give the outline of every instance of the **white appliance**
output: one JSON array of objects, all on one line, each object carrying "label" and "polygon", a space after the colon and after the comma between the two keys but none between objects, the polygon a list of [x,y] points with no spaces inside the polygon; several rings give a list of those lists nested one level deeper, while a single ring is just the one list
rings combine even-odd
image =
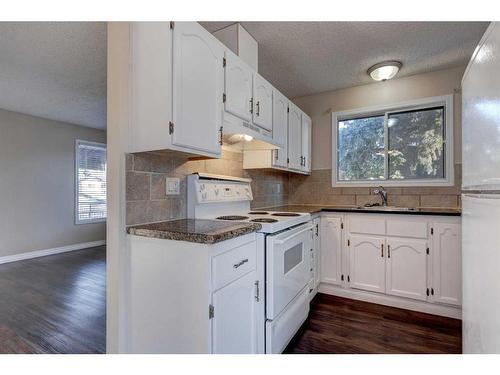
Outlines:
[{"label": "white appliance", "polygon": [[463,353],[500,353],[500,162],[500,23],[491,23],[475,51],[463,77],[462,86],[462,157],[463,167],[462,198],[463,306],[462,310],[463,332]]},{"label": "white appliance", "polygon": [[262,318],[262,332],[265,333],[266,353],[282,353],[309,314],[309,294],[308,283],[310,279],[310,267],[309,256],[313,243],[313,228],[310,214],[255,210],[251,210],[250,203],[253,198],[249,179],[201,173],[196,173],[188,176],[188,218],[261,223],[262,227],[257,234],[257,242],[258,254],[265,254],[264,258],[257,261],[263,265],[256,268],[265,274],[266,284],[266,314]]}]

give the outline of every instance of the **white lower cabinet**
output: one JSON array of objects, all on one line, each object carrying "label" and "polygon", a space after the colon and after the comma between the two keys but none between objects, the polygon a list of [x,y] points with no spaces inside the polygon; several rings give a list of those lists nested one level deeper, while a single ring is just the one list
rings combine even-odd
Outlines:
[{"label": "white lower cabinet", "polygon": [[253,233],[211,245],[144,237],[132,235],[128,236],[130,257],[129,270],[130,277],[127,295],[127,353],[200,354],[220,353],[251,354],[264,353],[265,340],[264,251],[263,246],[257,246],[256,235]]},{"label": "white lower cabinet", "polygon": [[433,229],[432,239],[433,243],[431,256],[432,260],[432,271],[431,296],[433,301],[453,305],[461,305],[461,288],[462,280],[461,276],[462,272],[461,257],[461,227],[460,223],[433,223],[432,227]]},{"label": "white lower cabinet", "polygon": [[321,261],[320,270],[320,274],[321,282],[337,285],[340,285],[342,281],[342,229],[343,225],[342,216],[325,216],[321,218],[320,256]]},{"label": "white lower cabinet", "polygon": [[249,273],[217,291],[213,293],[212,300],[214,315],[212,322],[212,347],[213,353],[227,354],[258,353],[258,319],[256,305],[256,300],[261,297],[257,295],[257,275],[255,270]]},{"label": "white lower cabinet", "polygon": [[385,292],[390,295],[410,298],[422,300],[426,300],[427,278],[427,240],[421,240],[402,238],[388,238],[386,244],[387,250],[386,257],[386,283]]},{"label": "white lower cabinet", "polygon": [[402,215],[404,214],[323,213],[321,217],[321,238],[320,243],[321,265],[321,282],[320,291],[331,292],[342,296],[389,304],[410,309],[416,308],[438,314],[445,310],[444,315],[460,317],[458,308],[461,304],[461,217]]},{"label": "white lower cabinet", "polygon": [[351,235],[348,240],[349,264],[348,281],[351,288],[383,293],[385,290],[385,268],[384,247],[385,239],[381,237],[360,235]]}]

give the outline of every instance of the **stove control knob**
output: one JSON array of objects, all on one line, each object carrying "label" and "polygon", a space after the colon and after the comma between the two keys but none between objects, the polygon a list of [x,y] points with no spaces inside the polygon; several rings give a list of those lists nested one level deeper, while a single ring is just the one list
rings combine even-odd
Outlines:
[{"label": "stove control knob", "polygon": [[202,194],[202,199],[206,200],[205,199],[207,198],[207,194],[208,193],[204,192]]},{"label": "stove control knob", "polygon": [[205,190],[205,184],[200,184],[200,190],[203,191]]}]

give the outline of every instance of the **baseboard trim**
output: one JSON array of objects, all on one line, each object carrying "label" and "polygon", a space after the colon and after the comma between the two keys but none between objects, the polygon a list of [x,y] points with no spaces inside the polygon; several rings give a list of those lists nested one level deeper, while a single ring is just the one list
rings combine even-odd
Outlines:
[{"label": "baseboard trim", "polygon": [[98,240],[100,241],[95,241],[70,245],[54,248],[34,251],[0,257],[0,264],[8,263],[18,261],[41,257],[51,255],[78,250],[105,245],[107,241],[103,240]]},{"label": "baseboard trim", "polygon": [[322,283],[319,286],[319,292],[331,295],[353,299],[373,303],[394,307],[442,316],[451,318],[460,319],[462,315],[461,308],[457,307],[441,305],[437,304],[420,301],[410,300],[406,298],[386,295],[345,288],[339,286]]}]

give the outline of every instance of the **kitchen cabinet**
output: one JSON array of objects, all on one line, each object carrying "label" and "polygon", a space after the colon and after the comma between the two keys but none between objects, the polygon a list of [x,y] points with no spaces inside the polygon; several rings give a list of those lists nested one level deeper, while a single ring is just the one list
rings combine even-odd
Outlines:
[{"label": "kitchen cabinet", "polygon": [[320,255],[321,263],[320,268],[321,282],[337,285],[340,285],[342,280],[342,250],[343,246],[342,241],[342,217],[323,216],[321,219]]},{"label": "kitchen cabinet", "polygon": [[170,149],[187,153],[212,157],[220,157],[221,149],[220,141],[222,121],[223,65],[224,50],[222,44],[199,24],[195,22],[137,22],[130,25],[130,119],[130,152],[140,152]]},{"label": "kitchen cabinet", "polygon": [[273,88],[271,84],[266,81],[263,77],[256,73],[253,73],[253,89],[254,95],[253,102],[254,106],[253,115],[253,123],[258,126],[272,132],[273,128],[273,112],[272,114],[273,106]]},{"label": "kitchen cabinet", "polygon": [[312,138],[311,120],[309,116],[302,112],[301,115],[301,120],[302,138],[301,136],[302,144],[301,148],[302,162],[302,171],[306,173],[311,173],[311,144]]},{"label": "kitchen cabinet", "polygon": [[349,263],[348,282],[351,288],[383,293],[385,292],[385,239],[381,237],[366,235],[350,235],[348,242]]},{"label": "kitchen cabinet", "polygon": [[432,223],[432,247],[430,256],[432,260],[431,297],[433,301],[457,306],[461,304],[461,283],[462,285],[461,274],[462,269],[461,260],[461,225],[458,223]]},{"label": "kitchen cabinet", "polygon": [[246,121],[252,121],[253,103],[253,70],[239,58],[230,51],[225,51],[225,84],[224,107],[225,111]]},{"label": "kitchen cabinet", "polygon": [[[345,297],[358,299],[447,316],[460,317],[461,293],[461,221],[460,217],[407,215],[401,214],[382,214],[352,213],[338,214],[328,212],[321,215],[321,278],[320,291]],[[339,229],[341,218],[346,227],[343,231]],[[344,281],[339,283],[338,276],[339,272]],[[336,249],[341,249],[341,257],[336,253]],[[340,269],[336,268],[335,264],[341,264]]]},{"label": "kitchen cabinet", "polygon": [[129,263],[128,267],[130,280],[127,286],[128,323],[126,348],[127,353],[185,353],[236,353],[247,354],[264,353],[265,316],[264,281],[264,249],[257,246],[255,232],[214,244],[204,244],[128,235]]},{"label": "kitchen cabinet", "polygon": [[212,345],[213,353],[227,354],[258,353],[258,314],[256,300],[262,297],[257,295],[257,275],[255,270],[254,270],[213,293],[212,300],[214,315],[212,322]]},{"label": "kitchen cabinet", "polygon": [[302,117],[300,109],[292,103],[289,103],[288,124],[288,169],[298,171],[302,171]]},{"label": "kitchen cabinet", "polygon": [[416,299],[425,301],[427,298],[426,294],[427,280],[427,241],[423,240],[402,238],[387,238],[386,245],[386,294]]},{"label": "kitchen cabinet", "polygon": [[309,287],[310,299],[311,299],[316,295],[320,280],[320,242],[321,221],[319,217],[312,219],[313,229],[312,233],[313,237],[311,252],[311,278],[309,283]]},{"label": "kitchen cabinet", "polygon": [[288,136],[288,99],[278,91],[274,89],[273,96],[273,138],[276,144],[280,145],[280,148],[272,151],[273,157],[272,166],[279,168],[287,168],[288,148],[287,142]]},{"label": "kitchen cabinet", "polygon": [[173,31],[173,117],[172,144],[177,146],[199,151],[217,157],[221,155],[222,131],[223,66],[224,50],[220,42],[196,22],[176,22]]}]

